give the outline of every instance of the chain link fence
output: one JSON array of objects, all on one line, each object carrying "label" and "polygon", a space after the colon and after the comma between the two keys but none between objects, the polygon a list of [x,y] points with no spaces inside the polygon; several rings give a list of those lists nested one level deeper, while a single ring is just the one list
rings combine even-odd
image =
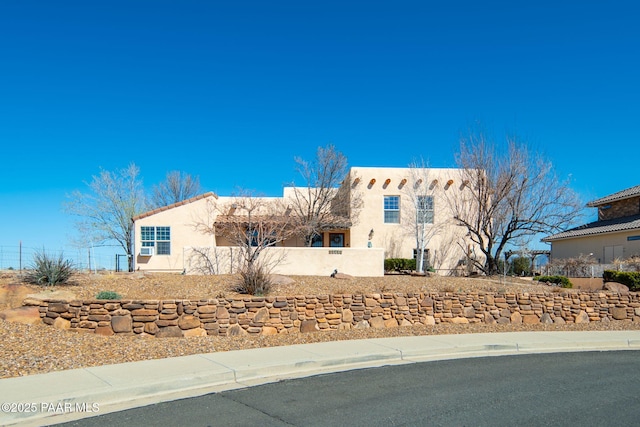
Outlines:
[{"label": "chain link fence", "polygon": [[[48,256],[56,258],[60,256],[71,261],[76,269],[83,271],[109,270],[113,271],[120,270],[127,270],[126,256],[118,255],[114,247],[79,248],[75,247],[53,250],[28,247],[20,245],[0,245],[0,270],[20,270],[29,269],[33,263],[34,254],[45,252]],[[121,257],[119,263],[117,257]]]}]

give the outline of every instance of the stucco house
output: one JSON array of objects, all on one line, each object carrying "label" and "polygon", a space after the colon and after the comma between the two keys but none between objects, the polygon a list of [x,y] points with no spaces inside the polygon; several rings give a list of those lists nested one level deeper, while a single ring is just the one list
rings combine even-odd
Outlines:
[{"label": "stucco house", "polygon": [[[350,204],[348,212],[335,212],[335,220],[314,237],[311,247],[305,245],[304,239],[298,235],[292,235],[268,248],[269,255],[278,260],[273,269],[273,273],[293,275],[329,275],[335,270],[355,276],[383,276],[385,258],[413,258],[424,251],[425,265],[447,274],[463,269],[469,255],[470,245],[465,239],[465,231],[453,221],[446,200],[465,190],[460,169],[430,169],[352,167],[341,188],[335,191],[346,196]],[[238,259],[237,248],[222,231],[222,225],[231,221],[246,221],[237,207],[239,199],[209,192],[178,203],[141,214],[134,218],[134,270],[220,274],[233,273]],[[291,213],[291,205],[299,188],[285,187],[282,197],[259,198],[265,205],[275,207],[283,218]],[[417,230],[421,233],[422,239],[417,239]]]},{"label": "stucco house", "polygon": [[638,185],[595,200],[588,203],[587,207],[598,208],[598,220],[545,238],[544,242],[551,243],[551,259],[558,259],[572,258],[591,254],[597,263],[610,264],[615,260],[628,258],[640,254],[640,185]]}]

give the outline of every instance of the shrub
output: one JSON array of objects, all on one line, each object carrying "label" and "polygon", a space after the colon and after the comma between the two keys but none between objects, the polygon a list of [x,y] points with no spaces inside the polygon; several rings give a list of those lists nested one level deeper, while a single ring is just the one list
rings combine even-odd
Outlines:
[{"label": "shrub", "polygon": [[384,270],[388,272],[389,271],[397,271],[399,272],[405,270],[412,270],[412,271],[416,269],[416,259],[394,258],[389,258],[384,260]]},{"label": "shrub", "polygon": [[606,282],[615,282],[623,284],[629,287],[629,291],[640,291],[640,272],[625,272],[621,271],[605,270],[603,274],[603,280]]},{"label": "shrub", "polygon": [[260,265],[255,264],[244,267],[239,273],[239,282],[234,286],[233,290],[239,293],[260,296],[264,295],[268,293],[272,285],[269,275],[264,267]]},{"label": "shrub", "polygon": [[65,260],[62,253],[57,258],[49,255],[43,252],[36,252],[33,257],[33,264],[24,279],[26,282],[41,285],[54,285],[66,283],[75,271],[73,264],[70,260]]},{"label": "shrub", "polygon": [[113,291],[101,291],[96,295],[96,299],[109,300],[118,300],[122,298],[123,297],[119,294]]},{"label": "shrub", "polygon": [[518,276],[530,275],[531,271],[531,261],[529,258],[521,257],[516,257],[511,264],[512,273]]},{"label": "shrub", "polygon": [[565,276],[557,275],[552,276],[537,276],[533,279],[540,282],[544,282],[553,283],[563,288],[572,288],[573,286],[569,279]]}]

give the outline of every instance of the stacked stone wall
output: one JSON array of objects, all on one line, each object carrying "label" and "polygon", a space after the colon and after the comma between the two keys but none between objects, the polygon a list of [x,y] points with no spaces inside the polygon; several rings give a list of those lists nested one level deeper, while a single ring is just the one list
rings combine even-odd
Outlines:
[{"label": "stacked stone wall", "polygon": [[599,208],[598,211],[600,220],[607,220],[640,214],[640,197],[635,197],[630,199],[625,199],[621,201],[616,201],[609,204],[607,209]]},{"label": "stacked stone wall", "polygon": [[47,300],[38,302],[40,315],[44,323],[64,329],[103,335],[126,334],[144,334],[158,337],[259,335],[366,328],[379,328],[450,323],[464,324],[471,323],[501,324],[534,323],[577,323],[619,321],[640,321],[640,293],[619,294],[608,292],[566,293],[387,293],[343,295],[311,295],[221,298],[194,300],[107,300],[73,301]]}]

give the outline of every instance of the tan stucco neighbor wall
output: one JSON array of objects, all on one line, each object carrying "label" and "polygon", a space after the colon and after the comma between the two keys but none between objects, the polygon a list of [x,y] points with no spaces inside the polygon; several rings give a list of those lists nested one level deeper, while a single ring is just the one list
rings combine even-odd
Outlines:
[{"label": "tan stucco neighbor wall", "polygon": [[625,259],[635,255],[640,255],[640,240],[626,240],[631,236],[640,236],[640,230],[634,230],[625,232],[613,233],[558,240],[552,242],[551,259],[563,259],[592,254],[595,262],[608,264],[614,261],[610,259],[612,251],[605,248],[616,247],[615,253],[617,258],[621,258]]}]

